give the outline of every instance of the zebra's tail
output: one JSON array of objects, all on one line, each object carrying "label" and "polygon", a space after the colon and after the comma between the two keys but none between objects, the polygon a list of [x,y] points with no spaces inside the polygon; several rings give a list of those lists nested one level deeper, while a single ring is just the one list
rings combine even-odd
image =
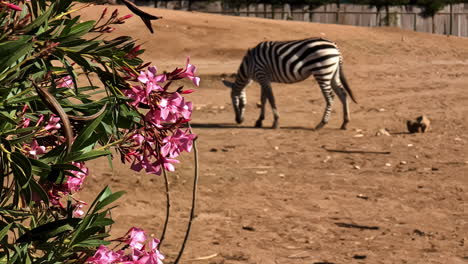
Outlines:
[{"label": "zebra's tail", "polygon": [[339,77],[342,84],[346,91],[350,96],[353,101],[357,104],[357,100],[355,98],[351,89],[350,88],[344,73],[342,60],[340,56],[339,67]]}]

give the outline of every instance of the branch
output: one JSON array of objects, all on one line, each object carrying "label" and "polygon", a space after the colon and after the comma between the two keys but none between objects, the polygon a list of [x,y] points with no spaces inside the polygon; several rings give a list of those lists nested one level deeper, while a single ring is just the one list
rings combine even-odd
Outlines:
[{"label": "branch", "polygon": [[[199,175],[198,168],[198,152],[196,142],[197,138],[196,137],[193,141],[194,157],[195,161],[194,178],[193,188],[192,195],[192,204],[190,216],[185,237],[178,255],[175,261],[174,260],[174,264],[178,264],[185,248],[186,243],[188,239],[191,228],[192,223],[195,216],[195,212],[196,198],[198,179]],[[193,134],[191,128],[190,123],[188,123],[189,130],[191,134]]]},{"label": "branch", "polygon": [[166,215],[162,233],[160,238],[160,242],[158,245],[158,251],[165,237],[166,232],[169,220],[170,214],[170,198],[169,185],[166,171],[163,165],[162,167],[164,178],[165,183],[166,201]]}]

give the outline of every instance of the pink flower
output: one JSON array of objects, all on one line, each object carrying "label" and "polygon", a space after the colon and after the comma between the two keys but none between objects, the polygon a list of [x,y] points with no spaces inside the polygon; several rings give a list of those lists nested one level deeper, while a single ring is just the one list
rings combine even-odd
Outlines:
[{"label": "pink flower", "polygon": [[133,227],[127,232],[126,237],[128,237],[125,241],[132,249],[136,249],[141,250],[143,247],[146,240],[146,236],[145,232],[141,229],[139,228]]},{"label": "pink flower", "polygon": [[165,74],[156,76],[157,71],[155,67],[148,67],[148,70],[140,72],[138,79],[143,85],[133,85],[130,90],[125,90],[124,93],[129,98],[133,99],[132,105],[137,106],[139,103],[148,104],[148,98],[153,91],[161,91],[164,89],[157,83],[166,82],[166,78]]},{"label": "pink flower", "polygon": [[88,175],[88,169],[85,165],[84,162],[72,162],[72,166],[73,165],[77,167],[82,171],[69,171],[76,177],[73,177],[69,176],[66,183],[67,187],[69,191],[79,191],[81,188],[87,175]]},{"label": "pink flower", "polygon": [[44,154],[46,150],[45,146],[39,146],[38,142],[34,139],[33,139],[30,145],[28,153],[34,158],[37,159],[37,155],[39,155]]},{"label": "pink flower", "polygon": [[[174,163],[179,163],[181,162],[175,159],[173,159],[165,158],[164,157],[160,159],[161,164],[164,166],[165,170],[170,171],[175,171],[175,167],[171,164]],[[161,172],[159,172],[158,174],[159,176]]]},{"label": "pink flower", "polygon": [[84,211],[81,209],[86,205],[88,204],[82,201],[77,201],[77,203],[73,206],[75,207],[73,211],[73,217],[77,217],[75,218],[82,217],[84,215]]},{"label": "pink flower", "polygon": [[127,15],[126,15],[117,19],[118,21],[118,23],[123,22],[123,21],[128,19],[134,16],[132,15],[134,14],[129,14]]},{"label": "pink flower", "polygon": [[141,156],[141,155],[135,157],[134,161],[131,166],[131,169],[136,171],[138,172],[142,170],[143,168],[148,173],[156,174],[160,175],[160,171],[159,164],[155,162],[150,161],[148,156]]},{"label": "pink flower", "polygon": [[145,84],[147,89],[149,93],[156,90],[157,91],[162,91],[163,89],[158,83],[166,82],[167,78],[165,74],[157,75],[157,68],[153,66],[151,66],[144,72],[140,72],[138,79],[141,83]]},{"label": "pink flower", "polygon": [[166,157],[167,156],[173,158],[177,157],[183,151],[190,152],[192,148],[194,138],[197,136],[193,134],[187,134],[187,131],[182,131],[181,129],[177,129],[175,133],[171,136],[169,136],[163,139],[163,145],[161,149],[161,154]]},{"label": "pink flower", "polygon": [[72,88],[73,86],[73,80],[71,76],[69,75],[66,76],[61,78],[57,80],[56,79],[56,84],[57,88]]},{"label": "pink flower", "polygon": [[106,33],[110,33],[114,31],[115,31],[116,28],[108,26],[105,27],[105,28],[101,30],[101,32]]},{"label": "pink flower", "polygon": [[45,127],[46,130],[57,130],[61,128],[61,126],[58,122],[61,120],[60,117],[57,117],[53,114],[52,114],[46,126]]},{"label": "pink flower", "polygon": [[13,10],[20,11],[22,11],[22,8],[14,4],[12,4],[8,2],[2,1],[0,1],[0,4],[2,4]]},{"label": "pink flower", "polygon": [[123,92],[125,96],[126,96],[133,100],[132,101],[130,104],[134,106],[138,106],[141,103],[148,104],[148,102],[147,98],[149,94],[147,94],[145,89],[141,88],[143,87],[138,85],[134,85],[128,90],[124,90]]},{"label": "pink flower", "polygon": [[191,102],[185,102],[185,100],[179,93],[175,92],[170,95],[166,98],[162,98],[159,103],[159,108],[153,109],[147,113],[146,119],[156,124],[160,124],[163,122],[175,123],[179,118],[190,119],[193,107]]},{"label": "pink flower", "polygon": [[143,135],[139,134],[136,134],[132,136],[131,135],[130,140],[131,140],[136,143],[136,146],[141,146],[145,140],[145,137]]},{"label": "pink flower", "polygon": [[149,246],[151,250],[150,252],[145,252],[145,254],[139,259],[137,263],[140,264],[163,264],[162,260],[164,259],[164,255],[161,254],[157,248],[158,244],[159,244],[159,240],[155,239],[153,239],[149,242]]},{"label": "pink flower", "polygon": [[26,128],[29,127],[31,120],[30,118],[23,118],[22,122],[23,124],[22,123],[22,128]]},{"label": "pink flower", "polygon": [[186,67],[184,71],[178,75],[181,77],[190,79],[194,84],[195,85],[198,87],[200,82],[200,78],[195,76],[196,68],[195,66],[189,63],[191,58],[187,57]]},{"label": "pink flower", "polygon": [[115,262],[120,260],[122,258],[123,252],[114,252],[102,244],[95,253],[93,257],[88,258],[86,261],[87,263],[96,264],[111,264]]}]

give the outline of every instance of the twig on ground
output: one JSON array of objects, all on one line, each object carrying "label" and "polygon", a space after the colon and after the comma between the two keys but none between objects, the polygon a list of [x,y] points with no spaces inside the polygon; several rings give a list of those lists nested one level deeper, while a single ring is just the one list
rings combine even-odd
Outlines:
[{"label": "twig on ground", "polygon": [[192,261],[207,260],[218,256],[218,253],[214,253],[214,254],[206,256],[194,258],[193,259],[189,259],[188,261]]},{"label": "twig on ground", "polygon": [[391,154],[391,152],[389,151],[375,151],[357,150],[345,150],[333,149],[329,149],[325,147],[322,148],[326,150],[326,151],[331,152],[346,153],[353,154]]}]

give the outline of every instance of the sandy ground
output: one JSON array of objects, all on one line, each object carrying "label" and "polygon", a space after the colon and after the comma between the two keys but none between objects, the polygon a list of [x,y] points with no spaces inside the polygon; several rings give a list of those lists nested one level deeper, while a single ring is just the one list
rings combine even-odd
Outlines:
[{"label": "sandy ground", "polygon": [[[162,71],[184,66],[186,56],[190,55],[202,78],[201,87],[188,98],[194,102],[193,124],[195,133],[199,135],[200,177],[198,189],[197,216],[181,263],[373,263],[468,263],[468,150],[467,146],[468,136],[468,39],[424,34],[390,28],[368,28],[232,17],[155,9],[145,9],[164,18],[153,23],[156,33],[151,36],[138,18],[133,18],[113,33],[133,36],[147,48],[144,58],[154,63]],[[341,104],[336,101],[330,124],[319,132],[311,130],[322,117],[324,101],[317,85],[312,79],[293,85],[274,84],[274,89],[281,117],[279,130],[252,128],[258,115],[259,87],[255,83],[248,88],[248,103],[245,123],[239,127],[235,123],[228,89],[221,84],[221,75],[235,72],[246,49],[263,40],[289,40],[316,36],[322,36],[337,42],[343,54],[347,78],[359,101],[351,106],[352,119],[347,132],[338,129],[342,121]],[[81,195],[82,199],[90,199],[108,184],[114,190],[125,190],[129,193],[121,199],[113,213],[116,223],[111,231],[114,236],[122,235],[132,226],[139,226],[155,236],[160,236],[165,214],[165,198],[163,178],[133,172],[116,161],[113,171],[104,159],[89,163],[92,173]],[[173,261],[182,241],[188,219],[193,175],[193,154],[184,154],[176,172],[170,175],[172,203],[168,235],[161,248],[169,263]],[[432,129],[426,134],[407,134],[405,121],[426,114],[432,121]],[[97,6],[87,10],[84,16],[97,18],[103,7]],[[375,135],[382,127],[390,131],[390,136]],[[267,111],[266,127],[271,125],[271,111]],[[124,7],[119,6],[122,15],[129,13]]]}]

